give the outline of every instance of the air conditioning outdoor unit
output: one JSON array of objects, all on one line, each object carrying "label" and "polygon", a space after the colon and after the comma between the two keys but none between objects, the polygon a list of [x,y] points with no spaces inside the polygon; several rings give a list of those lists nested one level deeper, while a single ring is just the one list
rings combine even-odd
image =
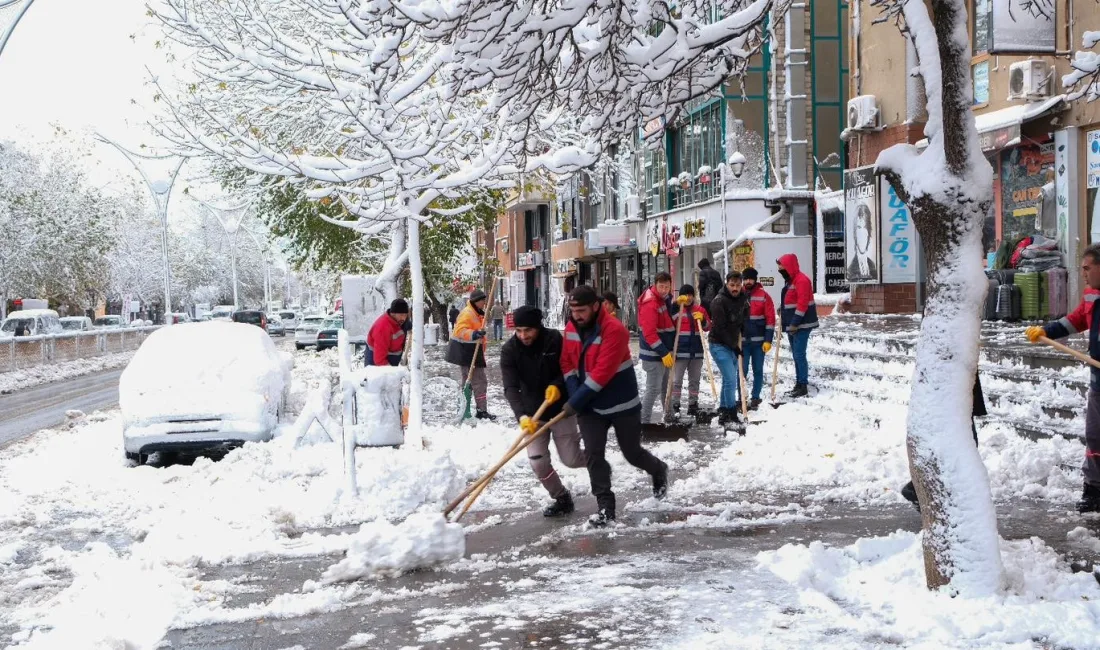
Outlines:
[{"label": "air conditioning outdoor unit", "polygon": [[877,102],[877,98],[873,95],[861,95],[849,100],[847,106],[847,128],[851,130],[867,130],[877,128],[879,112]]},{"label": "air conditioning outdoor unit", "polygon": [[1028,100],[1044,98],[1050,96],[1052,74],[1048,63],[1040,60],[1028,60],[1010,64],[1009,89],[1008,100]]}]

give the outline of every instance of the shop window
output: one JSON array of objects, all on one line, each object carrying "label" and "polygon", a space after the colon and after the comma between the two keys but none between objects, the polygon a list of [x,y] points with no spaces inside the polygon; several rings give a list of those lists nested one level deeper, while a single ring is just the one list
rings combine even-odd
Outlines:
[{"label": "shop window", "polygon": [[1002,151],[1000,164],[1002,241],[1041,233],[1040,219],[1043,205],[1042,186],[1047,183],[1053,169],[1054,159],[1053,147],[1029,143]]},{"label": "shop window", "polygon": [[974,94],[973,103],[975,106],[986,105],[989,101],[989,61],[985,60],[972,65],[973,96]]},{"label": "shop window", "polygon": [[972,23],[972,39],[973,51],[975,55],[989,51],[992,38],[992,22],[991,18],[992,6],[992,0],[971,0],[970,15],[973,16]]}]

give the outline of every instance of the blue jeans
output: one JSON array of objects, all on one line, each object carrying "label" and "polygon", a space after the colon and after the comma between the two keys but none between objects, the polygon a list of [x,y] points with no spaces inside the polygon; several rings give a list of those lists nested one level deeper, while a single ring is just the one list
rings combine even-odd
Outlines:
[{"label": "blue jeans", "polygon": [[501,340],[503,337],[503,320],[499,319],[495,319],[493,322],[494,334],[494,338],[497,340]]},{"label": "blue jeans", "polygon": [[744,345],[744,352],[742,360],[743,366],[743,371],[747,380],[750,370],[750,362],[752,373],[752,386],[751,395],[752,399],[756,400],[760,399],[762,389],[764,380],[764,365],[765,355],[763,347],[763,342],[746,342]]},{"label": "blue jeans", "polygon": [[810,339],[811,329],[800,329],[794,334],[789,336],[796,370],[796,383],[801,384],[808,384],[808,361],[807,357],[809,337]]},{"label": "blue jeans", "polygon": [[737,408],[738,400],[738,394],[739,374],[737,369],[738,355],[733,349],[719,344],[711,344],[711,351],[712,357],[722,377],[719,405],[722,408],[733,409]]}]

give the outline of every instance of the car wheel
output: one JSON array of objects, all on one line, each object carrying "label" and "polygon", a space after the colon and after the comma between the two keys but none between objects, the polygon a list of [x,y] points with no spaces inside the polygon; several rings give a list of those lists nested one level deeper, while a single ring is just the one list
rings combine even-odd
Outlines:
[{"label": "car wheel", "polygon": [[125,452],[125,456],[126,460],[135,463],[135,466],[141,466],[145,464],[148,459],[148,455],[135,452]]},{"label": "car wheel", "polygon": [[306,347],[302,344],[296,343],[295,346],[297,350],[301,350],[305,348]]}]

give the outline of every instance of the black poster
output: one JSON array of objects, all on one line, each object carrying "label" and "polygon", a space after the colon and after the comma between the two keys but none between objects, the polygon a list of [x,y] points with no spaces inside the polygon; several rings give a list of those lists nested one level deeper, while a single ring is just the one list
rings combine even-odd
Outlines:
[{"label": "black poster", "polygon": [[848,293],[849,287],[846,276],[845,249],[844,233],[840,232],[826,232],[824,236],[825,271],[826,293]]}]

